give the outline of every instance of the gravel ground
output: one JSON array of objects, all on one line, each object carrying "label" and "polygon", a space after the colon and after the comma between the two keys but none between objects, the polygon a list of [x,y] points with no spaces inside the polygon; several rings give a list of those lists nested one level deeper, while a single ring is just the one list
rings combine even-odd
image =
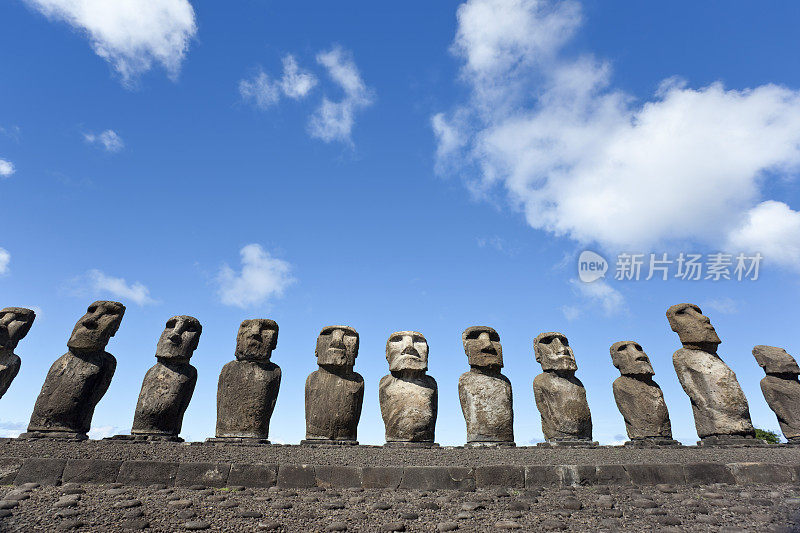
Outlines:
[{"label": "gravel ground", "polygon": [[32,485],[0,488],[0,531],[109,531],[132,530],[165,531],[188,530],[233,531],[494,531],[505,529],[524,531],[740,531],[777,532],[800,531],[800,487],[780,485],[742,487],[723,485],[687,488],[663,485],[642,488],[610,486],[516,490],[497,489],[473,492],[443,491],[388,491],[355,489],[339,490],[233,489],[143,487],[123,487],[119,485],[67,485],[43,488]]},{"label": "gravel ground", "polygon": [[387,449],[377,446],[361,446],[349,447],[327,446],[314,447],[290,445],[217,445],[194,443],[163,443],[107,441],[61,442],[49,440],[28,441],[12,439],[0,445],[0,457],[47,457],[71,459],[152,460],[182,462],[214,462],[364,466],[459,466],[472,467],[480,465],[617,464],[645,463],[754,462],[800,465],[800,447],[776,446],[744,448],[708,448],[688,447],[653,449],[638,449],[620,446],[593,448],[557,448],[525,447],[498,449],[439,448],[433,449]]}]

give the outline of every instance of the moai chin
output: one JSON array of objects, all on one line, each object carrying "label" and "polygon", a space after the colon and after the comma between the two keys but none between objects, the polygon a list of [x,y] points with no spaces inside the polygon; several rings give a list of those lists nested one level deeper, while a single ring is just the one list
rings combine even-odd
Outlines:
[{"label": "moai chin", "polygon": [[592,441],[592,422],[585,389],[582,383],[575,375],[577,364],[566,336],[557,332],[539,334],[534,341],[534,349],[536,361],[541,364],[543,372],[534,378],[533,387],[536,404],[541,416],[543,433],[547,442],[539,445],[550,446],[558,445],[577,446],[597,446],[596,442]]},{"label": "moai chin", "polygon": [[118,330],[125,312],[125,306],[118,302],[98,301],[90,305],[86,313],[77,323],[67,344],[69,351],[54,362],[48,373],[33,410],[27,432],[20,438],[36,438],[41,437],[86,440],[95,407],[108,389],[116,368],[116,359],[104,349]]},{"label": "moai chin", "polygon": [[206,440],[210,442],[247,442],[268,444],[269,425],[279,391],[281,378],[281,369],[270,360],[272,352],[276,348],[279,328],[276,322],[268,319],[243,320],[238,331],[235,360],[226,364],[221,371],[218,383],[216,437]]},{"label": "moai chin", "polygon": [[766,375],[760,382],[762,392],[769,406],[777,416],[779,424],[784,435],[790,444],[800,444],[800,382],[798,378],[800,368],[794,358],[781,348],[763,345],[759,345],[754,347],[752,352],[757,362],[764,370]]},{"label": "moai chin", "polygon": [[350,326],[329,326],[322,329],[317,339],[315,354],[319,368],[308,376],[305,389],[306,439],[301,444],[357,444],[357,428],[361,414],[364,391],[364,382],[362,376],[353,371],[359,347],[359,334]]},{"label": "moai chin", "polygon": [[514,446],[512,388],[510,381],[501,372],[503,365],[502,348],[498,333],[492,328],[484,326],[474,326],[466,329],[462,335],[463,346],[471,369],[460,376],[458,388],[460,401],[467,428],[467,446]]},{"label": "moai chin", "polygon": [[8,307],[0,310],[0,399],[5,393],[18,373],[21,365],[21,359],[13,352],[18,344],[29,332],[35,319],[35,312],[31,309],[15,307]]},{"label": "moai chin", "polygon": [[672,439],[671,423],[662,390],[653,379],[654,371],[647,355],[639,344],[633,341],[621,341],[613,344],[610,349],[610,353],[613,365],[619,370],[621,375],[613,383],[613,391],[616,403],[624,419],[629,440],[625,445],[646,446],[679,445],[678,441]]},{"label": "moai chin", "polygon": [[413,331],[400,331],[392,334],[387,341],[386,356],[389,366],[390,374],[383,377],[379,384],[379,401],[385,426],[387,446],[431,447],[438,446],[434,442],[435,427],[438,405],[438,392],[436,380],[427,374],[428,346],[426,339],[421,333]]},{"label": "moai chin", "polygon": [[755,434],[750,415],[748,403],[734,373],[717,354],[717,348],[721,342],[708,317],[704,316],[698,306],[690,303],[681,303],[670,307],[666,313],[671,329],[678,334],[683,347],[673,354],[673,364],[679,380],[691,402],[697,432],[701,440],[700,445],[750,444],[759,445],[762,441],[754,439]]},{"label": "moai chin", "polygon": [[189,316],[175,316],[168,320],[157,344],[156,353],[157,362],[145,375],[137,404],[131,433],[134,437],[152,440],[160,440],[183,441],[179,437],[184,415],[192,397],[197,379],[197,370],[189,362],[198,345],[202,330],[202,326],[196,318]]}]

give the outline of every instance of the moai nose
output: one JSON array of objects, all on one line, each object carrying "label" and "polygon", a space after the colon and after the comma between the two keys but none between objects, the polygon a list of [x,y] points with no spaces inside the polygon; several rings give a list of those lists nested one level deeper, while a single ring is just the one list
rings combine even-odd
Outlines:
[{"label": "moai nose", "polygon": [[340,329],[335,329],[331,334],[331,339],[330,346],[336,348],[344,348],[343,338],[344,336],[344,331]]}]

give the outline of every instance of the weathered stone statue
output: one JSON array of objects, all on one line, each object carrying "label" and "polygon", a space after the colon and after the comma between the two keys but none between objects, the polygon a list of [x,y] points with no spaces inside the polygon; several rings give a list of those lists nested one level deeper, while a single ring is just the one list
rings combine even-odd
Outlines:
[{"label": "weathered stone statue", "polygon": [[95,407],[108,389],[116,368],[116,359],[104,350],[111,337],[116,334],[125,312],[125,306],[118,302],[98,301],[89,306],[87,312],[77,323],[67,344],[69,351],[54,362],[48,373],[33,410],[28,429],[21,437],[26,438],[45,437],[86,440]]},{"label": "weathered stone statue", "polygon": [[379,401],[385,426],[387,446],[415,446],[420,447],[433,446],[438,404],[438,391],[435,379],[427,375],[428,345],[423,335],[413,331],[400,331],[392,334],[386,344],[386,357],[389,364],[390,375],[384,376],[379,382]]},{"label": "weathered stone statue", "polygon": [[255,319],[242,321],[237,335],[236,360],[227,363],[221,371],[218,384],[216,438],[207,440],[211,442],[247,442],[268,444],[269,425],[279,391],[281,378],[281,368],[270,361],[272,351],[276,348],[278,337],[278,326],[275,321],[267,319]]},{"label": "weathered stone statue", "polygon": [[622,374],[613,382],[613,391],[616,403],[624,419],[629,440],[626,445],[648,446],[679,445],[678,441],[673,440],[669,415],[662,391],[653,379],[654,371],[648,357],[639,344],[633,341],[621,341],[613,344],[609,350],[613,364]]},{"label": "weathered stone statue", "polygon": [[500,373],[503,366],[502,348],[498,334],[493,328],[482,326],[475,326],[466,329],[462,335],[462,340],[471,370],[460,375],[458,388],[460,401],[467,428],[467,446],[489,446],[496,445],[514,446],[512,388],[509,379]]},{"label": "weathered stone statue", "polygon": [[10,307],[0,310],[0,399],[4,395],[19,371],[21,364],[21,359],[13,352],[18,344],[28,333],[35,319],[35,312],[25,308]]},{"label": "weathered stone statue", "polygon": [[592,421],[584,387],[581,381],[574,376],[577,366],[572,350],[569,346],[567,338],[561,333],[552,332],[539,334],[534,341],[535,360],[540,363],[544,372],[535,377],[533,387],[536,404],[541,416],[543,433],[547,442],[540,445],[594,446],[598,444],[592,441]]},{"label": "weathered stone statue", "polygon": [[671,329],[677,333],[683,346],[673,354],[673,364],[679,380],[691,402],[697,431],[702,445],[723,444],[761,444],[755,438],[748,403],[734,373],[717,354],[717,348],[721,342],[708,317],[704,316],[698,306],[687,302],[670,307],[666,313]]},{"label": "weathered stone statue", "polygon": [[357,428],[361,415],[364,392],[364,382],[362,376],[353,371],[359,347],[359,336],[355,329],[347,326],[330,326],[322,329],[318,337],[315,352],[319,368],[308,376],[305,387],[306,438],[302,444],[357,444]]},{"label": "weathered stone statue", "polygon": [[198,345],[202,329],[200,322],[192,316],[175,316],[168,320],[157,345],[156,352],[157,362],[145,375],[136,408],[131,434],[136,437],[142,437],[151,440],[169,440],[178,441],[184,415],[193,394],[197,379],[197,369],[188,363]]},{"label": "weathered stone statue", "polygon": [[800,368],[794,358],[787,353],[784,349],[770,346],[759,345],[754,347],[752,352],[758,364],[764,369],[766,376],[761,380],[760,385],[764,396],[769,406],[776,413],[782,432],[790,444],[800,444],[800,382],[798,378]]}]

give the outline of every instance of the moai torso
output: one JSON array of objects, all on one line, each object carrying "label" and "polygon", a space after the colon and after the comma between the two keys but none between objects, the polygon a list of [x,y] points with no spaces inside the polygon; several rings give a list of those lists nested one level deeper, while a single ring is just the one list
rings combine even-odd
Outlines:
[{"label": "moai torso", "polygon": [[319,369],[309,375],[306,382],[305,391],[306,441],[347,441],[353,445],[357,440],[357,428],[361,414],[364,391],[363,377],[353,371],[358,353],[359,336],[355,329],[348,326],[336,325],[323,328],[317,338],[315,356]]},{"label": "moai torso", "polygon": [[536,405],[540,412],[542,421],[542,430],[546,440],[592,440],[592,421],[584,387],[580,380],[573,375],[560,375],[555,372],[543,372],[534,379],[533,386]]},{"label": "moai torso", "polygon": [[753,348],[753,353],[759,365],[763,368],[767,375],[760,382],[761,388],[766,401],[777,417],[784,436],[791,442],[800,442],[800,383],[798,379],[800,368],[794,358],[782,348],[764,345],[758,345]]},{"label": "moai torso", "polygon": [[145,376],[137,404],[131,434],[172,436],[177,437],[180,432],[184,415],[192,397],[197,379],[197,370],[191,364],[164,364],[159,362],[148,370]]},{"label": "moai torso", "polygon": [[0,399],[4,395],[17,375],[21,366],[21,360],[15,353],[8,353],[6,354],[0,355]]},{"label": "moai torso", "polygon": [[788,439],[800,439],[800,382],[796,375],[782,377],[767,375],[760,382],[762,392],[769,406],[777,416],[779,424],[784,435]]},{"label": "moai torso", "polygon": [[422,375],[418,377],[397,377],[393,375],[387,375],[380,380],[379,389],[379,401],[386,432],[386,441],[429,442],[434,441],[438,404],[437,383],[433,377],[426,375]]},{"label": "moai torso", "polygon": [[116,369],[116,359],[110,354],[106,352],[79,355],[68,352],[55,361],[48,373],[44,384],[35,404],[28,431],[52,431],[85,434],[89,431],[95,408],[108,389]]},{"label": "moai torso", "polygon": [[361,414],[364,392],[364,382],[362,376],[355,372],[344,372],[340,375],[323,369],[319,369],[308,376],[305,389],[306,439],[346,440],[353,441],[357,440],[357,428]]},{"label": "moai torso", "polygon": [[715,354],[700,350],[681,348],[674,353],[673,358],[674,367],[683,389],[690,399],[693,411],[697,433],[701,438],[717,435],[751,435],[755,433],[751,421],[748,403],[734,372]]},{"label": "moai torso", "polygon": [[672,435],[670,419],[662,391],[658,385],[650,378],[636,378],[622,375],[613,382],[613,391],[616,403],[624,419],[629,439],[640,439],[656,437],[671,439]]},{"label": "moai torso", "polygon": [[243,360],[237,360],[227,363],[222,369],[218,384],[216,437],[242,437],[264,439],[268,438],[270,421],[278,396],[281,379],[281,369],[275,363]]},{"label": "moai torso", "polygon": [[514,442],[513,423],[512,388],[509,379],[499,373],[493,374],[476,371],[467,371],[460,376],[458,388],[460,401],[467,428],[467,442]]}]

